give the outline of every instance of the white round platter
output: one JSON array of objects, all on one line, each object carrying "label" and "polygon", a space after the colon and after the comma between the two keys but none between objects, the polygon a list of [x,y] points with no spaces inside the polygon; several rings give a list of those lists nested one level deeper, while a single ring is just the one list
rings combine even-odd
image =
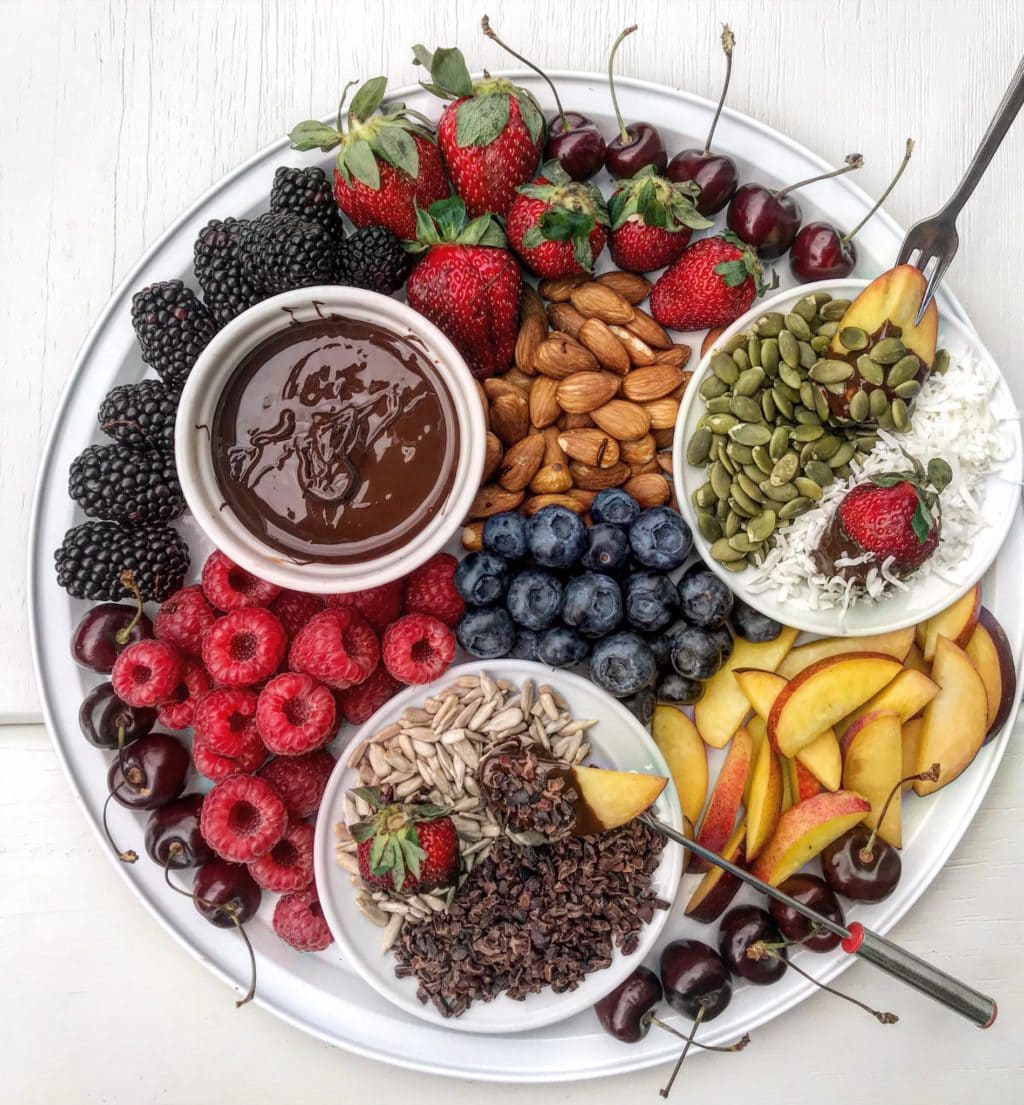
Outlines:
[{"label": "white round platter", "polygon": [[[641,929],[639,947],[628,957],[617,951],[609,968],[588,975],[576,989],[558,996],[548,988],[519,1002],[502,995],[489,1003],[477,1002],[458,1018],[446,1020],[431,1003],[425,1005],[416,998],[416,978],[396,979],[394,955],[381,953],[381,931],[359,913],[349,875],[335,863],[335,825],[344,819],[342,800],[347,790],[359,785],[357,774],[342,758],[328,783],[318,816],[315,845],[316,882],[324,914],[343,954],[368,983],[400,1008],[436,1026],[477,1033],[516,1033],[542,1027],[588,1009],[616,986],[652,952],[668,918],[668,911],[656,911],[653,920]],[[393,698],[356,732],[348,746],[354,748],[400,717],[406,708],[419,705],[434,691],[449,685],[461,676],[485,672],[494,679],[507,679],[518,687],[529,677],[537,684],[548,682],[563,695],[574,718],[597,719],[598,724],[586,732],[593,750],[590,760],[595,766],[669,776],[667,765],[648,732],[626,708],[581,676],[568,672],[552,672],[540,664],[507,658],[491,662],[476,661],[454,667],[431,687],[409,687]],[[671,904],[678,890],[682,867],[682,849],[669,841],[651,883],[656,895]],[[654,813],[679,831],[683,829],[678,797],[671,782],[651,809]]]},{"label": "white round platter", "polygon": [[[211,217],[244,217],[265,209],[275,166],[310,163],[312,157],[291,152],[284,138],[245,162],[190,207],[153,245],[118,288],[85,341],[68,382],[41,460],[28,552],[32,649],[46,722],[74,792],[98,835],[107,758],[83,740],[77,726],[78,703],[97,678],[73,664],[68,645],[72,629],[88,604],[70,600],[55,584],[51,557],[66,529],[80,519],[65,493],[69,463],[85,445],[100,440],[94,415],[110,387],[137,380],[144,374],[130,324],[130,295],[151,281],[179,277],[190,281],[193,238]],[[334,946],[313,956],[294,952],[272,935],[269,900],[249,925],[260,965],[256,1001],[284,1020],[325,1041],[390,1064],[482,1081],[555,1082],[617,1074],[675,1060],[678,1043],[666,1033],[653,1032],[632,1047],[609,1039],[589,1011],[538,1031],[512,1035],[474,1036],[431,1025],[398,1010],[365,984]],[[854,912],[885,933],[908,911],[940,870],[980,805],[1004,752],[1011,727],[1009,723],[958,781],[927,802],[908,803],[903,881],[882,905]],[[166,890],[159,870],[145,860],[128,868],[110,856],[132,891],[181,946],[239,991],[247,985],[247,957],[235,935],[208,924],[188,901]],[[820,157],[759,122],[725,108],[716,136],[716,148],[736,157],[742,178],[785,184],[832,167]],[[672,152],[703,140],[715,106],[700,97],[649,82],[621,79],[616,83],[625,116],[657,124]],[[985,578],[985,597],[1007,629],[1019,671],[1024,654],[1024,600],[1018,583],[1024,563],[1024,530],[1019,509],[1000,558]],[[724,1041],[770,1020],[816,990],[792,973],[771,989],[738,988],[731,1007],[702,1034],[704,1042]],[[869,209],[871,200],[847,176],[814,185],[800,196],[806,219],[828,217],[849,228]],[[587,112],[609,136],[613,131],[611,100],[602,74],[554,73],[567,107]],[[891,264],[904,234],[883,210],[860,232],[858,276],[873,277]],[[142,842],[142,820],[116,806],[112,812],[113,829],[124,841]],[[664,934],[666,939],[686,934],[714,941],[715,933],[682,919],[678,900]],[[395,90],[392,95],[437,119],[440,102],[417,87]],[[812,961],[818,978],[831,979],[852,960],[837,952]],[[180,526],[199,566],[210,548],[188,518]],[[547,88],[533,74],[507,73],[535,93],[546,110],[554,109]],[[957,302],[942,291],[939,309],[966,319]],[[784,264],[779,272],[783,286],[793,283]],[[689,894],[693,877],[685,878],[681,894]],[[282,134],[297,121],[281,119]],[[701,335],[688,335],[696,350]]]},{"label": "white round platter", "polygon": [[718,576],[740,597],[770,617],[815,634],[857,636],[882,633],[920,623],[949,606],[987,572],[1015,521],[1024,470],[1024,450],[1015,403],[1005,379],[976,333],[958,318],[939,313],[939,347],[948,349],[954,361],[970,359],[998,381],[990,397],[994,413],[1005,420],[1007,433],[1012,440],[1012,455],[986,477],[978,506],[983,528],[981,538],[953,571],[932,574],[919,581],[911,577],[907,591],[894,590],[879,602],[857,602],[848,609],[815,609],[794,597],[783,604],[772,591],[753,592],[747,584],[754,571],[729,572],[710,556],[710,545],[698,531],[692,493],[706,481],[706,468],[687,464],[685,448],[705,411],[705,401],[698,395],[701,382],[706,378],[714,352],[735,334],[749,329],[758,316],[768,311],[787,313],[808,290],[830,293],[835,299],[854,299],[869,281],[862,279],[843,279],[789,288],[759,303],[725,330],[697,367],[682,402],[673,444],[674,481],[681,512],[693,528],[696,550]]}]

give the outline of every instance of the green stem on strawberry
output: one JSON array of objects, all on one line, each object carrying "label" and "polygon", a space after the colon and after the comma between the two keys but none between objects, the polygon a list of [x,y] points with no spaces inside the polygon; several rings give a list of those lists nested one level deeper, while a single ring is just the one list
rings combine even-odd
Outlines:
[{"label": "green stem on strawberry", "polygon": [[623,143],[629,143],[631,138],[625,125],[618,101],[614,80],[614,60],[619,47],[626,37],[638,30],[638,24],[633,24],[622,31],[613,44],[609,57],[608,66],[608,74],[610,91],[620,136]]},{"label": "green stem on strawberry", "polygon": [[913,139],[908,138],[906,142],[906,151],[899,168],[887,187],[879,197],[876,202],[858,224],[849,232],[840,239],[843,244],[848,244],[879,209],[897,184],[907,167],[915,145]]},{"label": "green stem on strawberry", "polygon": [[562,131],[567,133],[568,129],[565,113],[556,86],[548,75],[529,59],[515,51],[500,39],[490,26],[488,16],[484,15],[481,20],[481,25],[484,35],[494,41],[508,53],[538,74],[546,83],[552,92],[561,121]]},{"label": "green stem on strawberry", "polygon": [[851,154],[846,157],[844,165],[834,170],[799,181],[775,192],[774,198],[779,199],[794,191],[812,183],[840,176],[863,167],[864,161],[861,154]]},{"label": "green stem on strawberry", "polygon": [[358,80],[348,81],[344,87],[340,96],[336,118],[336,128],[339,133],[344,133],[344,106],[350,89],[358,84]]},{"label": "green stem on strawberry", "polygon": [[735,37],[728,24],[723,24],[721,41],[727,64],[724,84],[706,140],[703,154],[707,155],[710,151],[712,141],[726,98],[731,78],[733,50],[735,43]]}]

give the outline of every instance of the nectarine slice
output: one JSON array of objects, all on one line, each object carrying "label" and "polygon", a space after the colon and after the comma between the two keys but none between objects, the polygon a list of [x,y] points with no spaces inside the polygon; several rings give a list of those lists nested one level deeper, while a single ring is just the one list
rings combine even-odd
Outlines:
[{"label": "nectarine slice", "polygon": [[569,771],[570,779],[579,796],[575,805],[576,819],[575,834],[582,836],[614,829],[629,822],[647,810],[661,794],[668,782],[666,777],[647,774],[582,766],[574,766]]},{"label": "nectarine slice", "polygon": [[[685,914],[702,923],[712,923],[726,910],[742,885],[741,879],[717,866],[702,863],[707,867],[706,873],[695,889],[685,908]],[[746,866],[744,844],[746,833],[746,823],[742,820],[718,853],[724,858],[741,866]]]},{"label": "nectarine slice", "polygon": [[773,832],[782,811],[783,785],[781,764],[768,739],[763,739],[757,747],[753,766],[749,776],[750,782],[746,805],[747,834],[746,845],[747,859],[754,860]]},{"label": "nectarine slice", "polygon": [[[736,732],[720,770],[698,833],[697,842],[716,852],[720,852],[734,830],[743,799],[745,782],[751,767],[752,742],[748,731],[742,727]],[[707,863],[694,854],[690,861],[690,871],[706,870]]]},{"label": "nectarine slice", "polygon": [[[901,765],[901,777],[905,778],[917,772],[918,757],[923,719],[919,717],[905,722],[901,729],[901,744],[902,748]],[[905,792],[912,788],[913,782],[909,780],[904,782],[901,789]]]},{"label": "nectarine slice", "polygon": [[870,713],[884,710],[897,712],[901,722],[908,720],[920,712],[938,692],[938,685],[922,672],[906,667],[892,681],[870,700],[836,725],[835,730],[840,739],[862,717]]},{"label": "nectarine slice", "polygon": [[965,651],[985,684],[988,705],[987,718],[987,739],[991,738],[1006,722],[1012,709],[1016,695],[1016,672],[1012,651],[1002,626],[987,608],[982,607],[979,614],[979,622],[965,647]]},{"label": "nectarine slice", "polygon": [[916,642],[922,650],[925,660],[929,662],[933,662],[937,637],[943,636],[962,648],[966,645],[978,621],[981,607],[981,591],[980,584],[976,584],[950,606],[918,626],[916,632]]},{"label": "nectarine slice", "polygon": [[865,823],[890,845],[897,848],[902,846],[901,823],[901,797],[898,791],[889,802],[884,819],[879,823],[882,810],[901,777],[902,761],[901,724],[896,710],[877,710],[864,715],[851,725],[843,741],[844,764],[843,786],[860,794],[868,800],[871,808],[864,818]]},{"label": "nectarine slice", "polygon": [[926,661],[920,647],[916,640],[904,660],[905,667],[918,671],[925,675],[930,677],[930,663]]},{"label": "nectarine slice", "polygon": [[704,807],[708,789],[708,767],[706,747],[691,719],[682,711],[672,705],[658,705],[655,711],[652,724],[652,736],[667,763],[678,792],[683,813],[692,822],[697,822]]},{"label": "nectarine slice", "polygon": [[782,757],[784,768],[789,773],[790,781],[790,790],[794,797],[794,804],[798,804],[822,792],[822,785],[813,774],[796,757],[792,758]]},{"label": "nectarine slice", "polygon": [[914,641],[914,627],[910,627],[886,633],[859,637],[836,637],[822,638],[794,648],[778,666],[777,673],[787,679],[792,679],[813,664],[829,657],[854,652],[868,652],[885,654],[901,661],[906,657]]}]

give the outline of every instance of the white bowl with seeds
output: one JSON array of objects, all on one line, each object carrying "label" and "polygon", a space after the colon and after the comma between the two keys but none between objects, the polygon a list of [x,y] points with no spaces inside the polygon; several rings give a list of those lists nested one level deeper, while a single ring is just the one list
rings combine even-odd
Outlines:
[{"label": "white bowl with seeds", "polygon": [[[317,820],[315,848],[316,881],[323,911],[345,961],[377,992],[412,1015],[448,1028],[477,1033],[510,1033],[541,1027],[587,1009],[622,981],[652,951],[671,910],[656,910],[652,920],[640,929],[637,949],[627,956],[617,950],[609,967],[586,975],[575,989],[558,995],[547,988],[518,1002],[503,994],[489,1002],[474,1002],[465,1013],[450,1019],[417,998],[417,979],[395,977],[395,960],[389,950],[404,929],[447,907],[457,889],[402,898],[365,888],[359,878],[355,844],[346,828],[368,812],[349,792],[360,785],[388,785],[402,800],[430,800],[451,809],[460,840],[460,887],[502,832],[481,799],[476,770],[486,751],[512,739],[535,746],[542,756],[563,761],[669,776],[667,765],[647,731],[625,707],[582,677],[525,661],[509,659],[460,665],[431,687],[409,687],[390,701],[354,734],[328,783]],[[669,842],[651,879],[652,892],[672,906],[682,873],[682,849]],[[671,780],[652,810],[680,831],[683,826],[677,793]]]},{"label": "white bowl with seeds", "polygon": [[[703,560],[745,602],[779,622],[818,634],[860,636],[916,625],[947,607],[983,576],[994,560],[1021,505],[1022,457],[1020,414],[1000,370],[975,332],[954,318],[940,316],[938,346],[949,354],[945,372],[932,372],[910,405],[911,428],[902,431],[884,415],[883,424],[842,431],[797,398],[792,420],[764,396],[782,376],[780,364],[774,377],[763,365],[752,365],[740,336],[755,330],[765,315],[792,316],[809,297],[820,296],[819,302],[852,301],[869,282],[850,278],[793,287],[763,301],[725,330],[698,364],[682,402],[673,442],[674,484],[681,511],[694,530],[695,546]],[[887,561],[872,565],[864,586],[819,572],[811,557],[837,504],[850,488],[878,473],[909,468],[903,449],[924,463],[939,456],[950,463],[954,478],[941,497],[942,517],[939,545],[934,555],[906,580],[897,579]],[[715,426],[711,449],[727,439],[731,466],[710,464],[695,436],[709,412],[737,424]],[[715,369],[715,358],[742,346],[735,380],[724,387]],[[804,364],[781,392],[789,400],[815,371]],[[814,438],[838,437],[840,447],[829,456],[812,457]],[[800,456],[798,469],[776,475],[771,466],[791,460]],[[724,528],[725,506],[742,515]],[[780,421],[789,425],[790,441],[781,442]],[[905,405],[896,411],[901,426],[907,425]],[[760,381],[750,367],[763,369]]]}]

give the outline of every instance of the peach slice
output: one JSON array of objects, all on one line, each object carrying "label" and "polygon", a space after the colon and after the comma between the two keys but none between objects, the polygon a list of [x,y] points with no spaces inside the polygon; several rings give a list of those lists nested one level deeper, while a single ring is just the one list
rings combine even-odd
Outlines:
[{"label": "peach slice", "polygon": [[[915,774],[917,770],[918,757],[923,719],[918,717],[904,723],[901,730],[901,777],[905,777]],[[902,791],[907,791],[912,788],[913,782],[908,780],[902,784]]]},{"label": "peach slice", "polygon": [[844,789],[833,793],[825,792],[791,807],[783,813],[772,837],[760,854],[753,868],[753,873],[771,885],[777,886],[825,848],[829,844],[862,820],[871,807],[869,802],[858,794]]},{"label": "peach slice", "polygon": [[915,640],[909,652],[904,660],[905,667],[918,671],[925,675],[930,677],[930,663],[924,659],[924,655],[920,647]]},{"label": "peach slice", "polygon": [[745,783],[743,798],[744,807],[749,806],[749,796],[753,773],[753,766],[756,762],[760,746],[763,741],[767,741],[767,730],[765,720],[756,714],[747,721],[745,726],[751,738],[751,769],[748,773]]},{"label": "peach slice", "polygon": [[792,647],[799,633],[796,629],[785,626],[777,639],[757,644],[737,637],[732,656],[720,670],[706,682],[704,694],[694,707],[694,720],[704,741],[713,747],[721,748],[728,744],[736,731],[750,713],[750,705],[734,679],[732,672],[741,668],[755,668],[771,671],[775,670]]},{"label": "peach slice", "polygon": [[778,674],[787,679],[792,679],[813,664],[830,657],[855,652],[868,652],[885,654],[903,662],[913,644],[915,632],[913,626],[887,633],[860,637],[832,637],[819,639],[793,649],[777,667]]},{"label": "peach slice", "polygon": [[746,853],[749,860],[755,859],[774,831],[782,811],[783,788],[782,771],[778,757],[768,740],[763,738],[756,748],[753,765],[749,775],[749,788],[746,800],[746,816],[747,826]]},{"label": "peach slice", "polygon": [[[719,867],[710,865],[685,906],[685,914],[702,923],[713,923],[729,906],[742,884],[740,879]],[[746,822],[741,821],[719,852],[722,857],[741,866],[745,866],[744,842],[746,834]]]},{"label": "peach slice", "polygon": [[987,719],[987,740],[991,738],[1007,721],[1016,696],[1016,673],[1012,651],[1003,628],[987,608],[982,607],[979,616],[979,622],[964,648],[969,658],[985,684],[988,704]]},{"label": "peach slice", "polygon": [[775,700],[768,721],[769,737],[781,753],[791,757],[833,725],[868,700],[893,679],[902,669],[901,662],[887,655],[865,652],[850,652],[825,658],[805,669],[782,689]]},{"label": "peach slice", "polygon": [[871,808],[863,821],[873,830],[877,829],[880,837],[895,848],[902,847],[901,818],[901,796],[898,790],[889,803],[884,819],[879,822],[882,810],[901,777],[902,761],[901,727],[899,714],[890,708],[866,713],[851,725],[843,741],[844,764],[843,786],[860,794],[869,801]]},{"label": "peach slice", "polygon": [[976,584],[950,606],[918,626],[916,630],[916,642],[921,649],[927,662],[933,661],[938,636],[943,636],[962,648],[967,644],[979,619],[981,604],[981,591],[980,584]]},{"label": "peach slice", "polygon": [[[715,852],[720,852],[734,830],[742,802],[745,782],[751,767],[752,741],[748,731],[742,727],[736,732],[720,770],[696,839],[701,844]],[[689,870],[694,871],[707,870],[707,862],[694,855],[690,859]]]},{"label": "peach slice", "polygon": [[690,718],[678,708],[670,705],[658,705],[655,711],[652,724],[652,736],[667,763],[678,792],[683,813],[692,823],[698,820],[703,809],[708,790],[708,767],[706,747]]},{"label": "peach slice", "polygon": [[823,788],[821,784],[813,774],[796,758],[791,758],[782,757],[784,769],[789,774],[790,792],[794,797],[794,804],[798,804],[822,792]]},{"label": "peach slice", "polygon": [[925,771],[935,762],[941,766],[937,781],[918,780],[913,785],[918,795],[931,794],[956,779],[971,763],[984,742],[987,730],[988,705],[985,685],[965,652],[945,636],[936,639],[931,675],[941,690],[926,706],[922,721],[916,771]]},{"label": "peach slice", "polygon": [[914,669],[905,668],[893,680],[868,702],[834,726],[837,734],[841,739],[859,719],[871,713],[883,710],[896,712],[901,722],[906,721],[920,712],[939,691],[938,685],[929,677]]},{"label": "peach slice", "polygon": [[666,777],[640,773],[581,766],[570,768],[569,777],[579,796],[576,805],[576,825],[573,833],[581,836],[611,830],[627,823],[646,811],[661,794],[668,782]]}]

